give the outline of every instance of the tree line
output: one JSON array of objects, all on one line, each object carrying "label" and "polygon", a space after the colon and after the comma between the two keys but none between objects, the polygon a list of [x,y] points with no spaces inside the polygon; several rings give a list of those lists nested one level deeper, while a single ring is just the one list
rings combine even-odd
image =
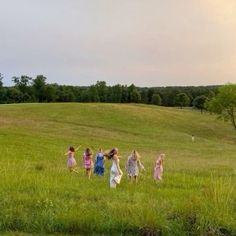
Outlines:
[{"label": "tree line", "polygon": [[236,130],[236,84],[230,84],[222,86],[194,86],[156,87],[146,88],[137,87],[133,84],[129,86],[119,84],[112,86],[108,86],[105,81],[99,81],[95,84],[90,86],[73,86],[53,84],[46,83],[47,78],[43,75],[39,75],[34,78],[24,75],[12,78],[14,85],[9,87],[3,86],[3,76],[0,72],[0,103],[3,104],[15,103],[50,102],[99,102],[122,103],[138,103],[168,106],[177,106],[181,108],[190,106],[201,110],[201,112],[205,109],[211,112],[219,114],[220,118],[231,121],[235,130]]},{"label": "tree line", "polygon": [[95,84],[90,86],[74,86],[53,84],[49,84],[46,82],[47,78],[43,75],[39,75],[34,78],[24,75],[18,77],[14,76],[12,79],[14,86],[8,86],[10,87],[3,86],[3,77],[0,72],[0,103],[52,102],[99,102],[122,103],[138,103],[159,105],[166,106],[177,106],[181,107],[194,106],[202,110],[204,102],[214,96],[217,92],[219,86],[202,86],[196,87],[192,86],[180,87],[153,87],[149,88],[141,87],[137,87],[133,84],[129,86],[119,84],[112,86],[108,86],[105,81],[99,81]]}]

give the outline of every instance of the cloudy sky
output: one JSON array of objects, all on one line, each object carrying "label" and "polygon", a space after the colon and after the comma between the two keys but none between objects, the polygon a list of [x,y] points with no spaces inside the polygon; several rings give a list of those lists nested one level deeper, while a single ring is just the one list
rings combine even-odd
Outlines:
[{"label": "cloudy sky", "polygon": [[236,83],[236,0],[230,0],[0,0],[0,73],[3,73],[5,86],[11,84],[11,77],[25,74],[33,77],[38,74],[43,74],[48,78],[47,82],[52,83],[80,85],[90,85],[101,79],[112,85],[117,83],[126,84],[134,83],[139,86],[200,85],[221,84],[232,82]]}]

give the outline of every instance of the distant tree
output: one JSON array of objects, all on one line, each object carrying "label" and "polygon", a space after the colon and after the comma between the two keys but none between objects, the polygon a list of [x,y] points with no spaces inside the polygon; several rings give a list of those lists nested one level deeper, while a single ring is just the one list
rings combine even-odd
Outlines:
[{"label": "distant tree", "polygon": [[121,85],[117,84],[118,85],[115,85],[111,87],[110,102],[120,103],[122,98],[122,89]]},{"label": "distant tree", "polygon": [[148,89],[147,88],[141,89],[140,95],[141,93],[141,102],[145,104],[148,104],[149,102],[148,93]]},{"label": "distant tree", "polygon": [[97,87],[95,85],[91,85],[93,86],[90,86],[87,92],[88,92],[89,101],[92,102],[99,102],[99,97]]},{"label": "distant tree", "polygon": [[68,86],[62,85],[64,86],[59,86],[57,90],[56,89],[56,93],[57,101],[60,102],[74,102],[75,100],[75,96],[72,91],[72,86]]},{"label": "distant tree", "polygon": [[88,92],[88,88],[83,88],[85,89],[82,89],[80,98],[81,100],[81,102],[90,102],[90,100]]},{"label": "distant tree", "polygon": [[55,102],[57,99],[57,93],[56,95],[57,90],[57,86],[53,85],[46,85],[45,88],[45,94],[44,92],[45,100],[48,102]]},{"label": "distant tree", "polygon": [[207,109],[211,112],[212,112],[216,113],[220,115],[219,117],[222,118],[227,121],[230,120],[235,130],[236,130],[236,84],[228,84],[219,88],[219,93],[209,101],[206,105]]},{"label": "distant tree", "polygon": [[157,105],[161,105],[161,98],[159,94],[153,94],[152,97],[152,104]]},{"label": "distant tree", "polygon": [[108,93],[108,89],[106,85],[106,82],[104,81],[97,81],[96,85],[95,85],[98,95],[100,103],[101,102],[106,102],[107,100]]},{"label": "distant tree", "polygon": [[204,95],[199,95],[201,96],[197,96],[193,101],[193,106],[196,108],[201,110],[201,114],[202,112],[205,107],[205,102],[207,101],[207,97]]},{"label": "distant tree", "polygon": [[24,96],[22,92],[18,89],[14,87],[10,87],[12,88],[8,88],[6,94],[7,99],[6,102],[9,103],[19,103],[23,101],[23,96]]},{"label": "distant tree", "polygon": [[33,86],[34,95],[37,101],[39,102],[43,102],[45,99],[46,82],[46,77],[45,77],[42,75],[37,75],[37,76],[34,80],[33,78],[32,88]]},{"label": "distant tree", "polygon": [[31,90],[30,86],[32,79],[31,77],[24,75],[20,76],[22,77],[13,77],[12,80],[15,84],[15,88],[17,89],[21,92],[22,96],[20,96],[22,100],[18,102],[29,102],[31,99],[31,95],[30,97]]},{"label": "distant tree", "polygon": [[129,97],[129,102],[133,103],[137,103],[141,102],[141,95],[139,91],[135,86],[136,85],[132,84],[128,87]]},{"label": "distant tree", "polygon": [[0,88],[4,87],[3,86],[3,82],[2,82],[4,77],[3,76],[1,72],[0,75]]},{"label": "distant tree", "polygon": [[122,85],[122,92],[121,101],[122,103],[126,103],[129,102],[129,96],[128,87],[125,85],[126,86]]},{"label": "distant tree", "polygon": [[4,101],[5,89],[3,88],[3,84],[2,79],[3,81],[3,76],[0,72],[0,103],[4,103]]},{"label": "distant tree", "polygon": [[189,106],[190,102],[190,100],[187,94],[185,93],[179,93],[176,95],[176,99],[175,102],[176,100],[176,105],[178,105],[182,108],[181,109],[185,106]]}]

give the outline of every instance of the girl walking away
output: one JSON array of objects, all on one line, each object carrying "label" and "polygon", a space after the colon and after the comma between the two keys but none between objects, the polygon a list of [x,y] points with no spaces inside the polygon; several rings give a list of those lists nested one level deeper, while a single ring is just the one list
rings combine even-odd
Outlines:
[{"label": "girl walking away", "polygon": [[121,184],[120,183],[123,173],[121,169],[120,170],[119,161],[118,150],[117,148],[113,148],[106,154],[104,155],[107,156],[109,160],[110,159],[112,160],[112,164],[110,172],[110,188],[116,188],[117,184]]},{"label": "girl walking away", "polygon": [[95,174],[99,176],[103,176],[104,174],[104,167],[105,157],[102,149],[100,148],[97,153],[95,158],[95,162],[94,173]]},{"label": "girl walking away", "polygon": [[138,152],[135,150],[133,150],[131,154],[128,158],[128,160],[126,166],[126,170],[127,168],[128,175],[131,181],[132,178],[132,176],[137,184],[137,178],[139,174],[139,170],[144,170],[144,166],[142,164],[140,160],[140,156]]},{"label": "girl walking away", "polygon": [[93,167],[92,153],[90,149],[88,148],[86,148],[84,153],[83,156],[83,161],[84,167],[86,171],[86,177],[87,175],[90,180],[91,174],[91,170]]},{"label": "girl walking away", "polygon": [[75,157],[75,152],[79,150],[80,146],[79,146],[75,149],[74,147],[70,146],[68,150],[65,154],[68,158],[67,159],[67,166],[70,172],[72,172],[72,171],[77,173],[79,173],[75,170],[77,165],[74,155]]},{"label": "girl walking away", "polygon": [[165,154],[163,153],[159,155],[157,160],[156,161],[154,169],[154,178],[156,182],[162,180],[163,167],[164,157],[165,159]]}]

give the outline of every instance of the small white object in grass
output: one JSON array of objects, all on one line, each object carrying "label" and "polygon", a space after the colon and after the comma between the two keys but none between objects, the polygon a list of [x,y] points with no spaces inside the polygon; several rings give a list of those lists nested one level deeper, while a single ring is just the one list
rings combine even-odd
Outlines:
[{"label": "small white object in grass", "polygon": [[192,142],[195,142],[195,138],[193,134],[191,140],[192,138]]}]

